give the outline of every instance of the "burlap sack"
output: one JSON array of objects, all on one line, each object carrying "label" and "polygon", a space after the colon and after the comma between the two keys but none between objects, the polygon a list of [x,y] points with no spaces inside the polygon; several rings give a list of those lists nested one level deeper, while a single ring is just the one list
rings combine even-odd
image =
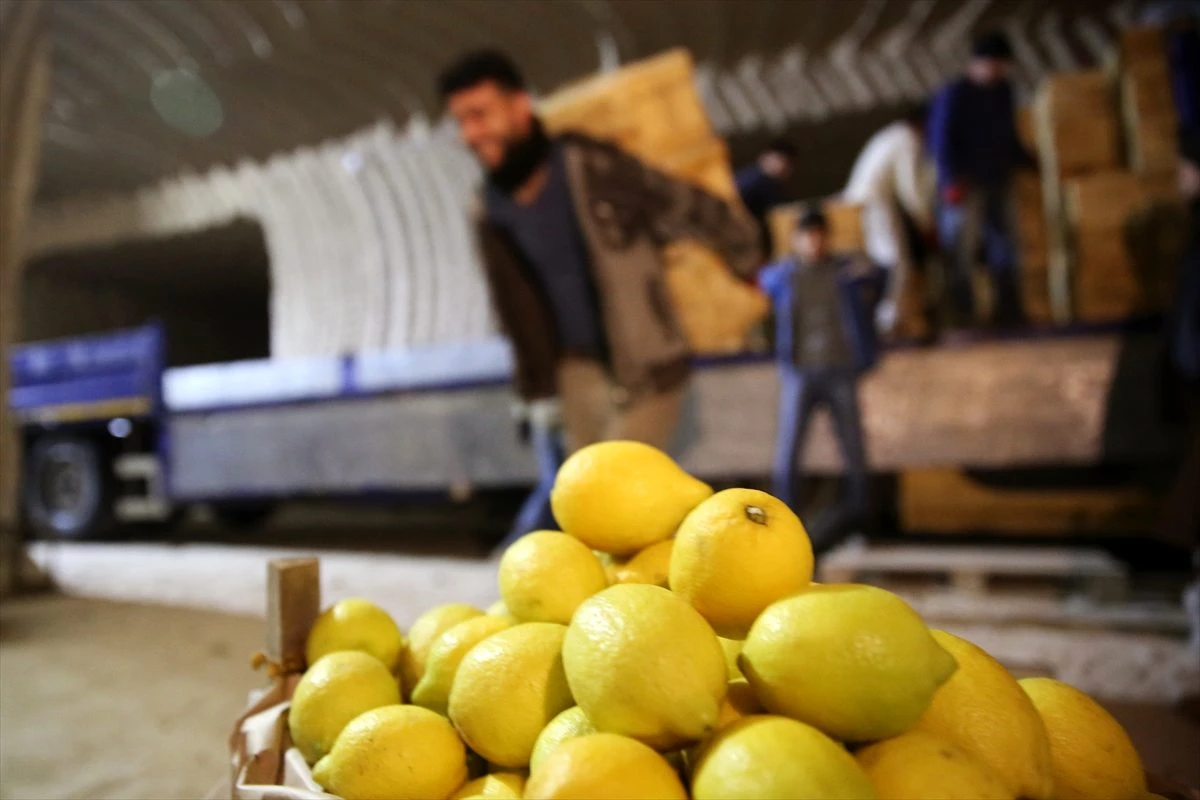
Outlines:
[{"label": "burlap sack", "polygon": [[298,750],[292,746],[287,725],[287,717],[291,695],[300,676],[292,675],[277,679],[271,687],[251,697],[249,705],[235,724],[230,743],[232,762],[232,776],[229,796],[236,800],[337,800],[336,796],[325,793],[312,777],[311,770]]}]

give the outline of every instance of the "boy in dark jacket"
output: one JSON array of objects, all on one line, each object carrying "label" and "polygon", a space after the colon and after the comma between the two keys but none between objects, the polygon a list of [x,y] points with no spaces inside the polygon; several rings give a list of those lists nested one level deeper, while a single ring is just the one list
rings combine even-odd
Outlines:
[{"label": "boy in dark jacket", "polygon": [[774,304],[776,319],[776,346],[781,388],[777,445],[773,471],[773,493],[795,510],[801,470],[801,450],[812,414],[822,403],[829,408],[842,452],[848,488],[840,505],[807,526],[816,550],[827,549],[865,520],[868,502],[868,474],[858,394],[858,380],[878,359],[873,310],[882,293],[886,273],[860,256],[840,256],[829,253],[828,221],[819,210],[808,210],[799,221],[794,239],[795,254],[763,269],[758,283]]}]

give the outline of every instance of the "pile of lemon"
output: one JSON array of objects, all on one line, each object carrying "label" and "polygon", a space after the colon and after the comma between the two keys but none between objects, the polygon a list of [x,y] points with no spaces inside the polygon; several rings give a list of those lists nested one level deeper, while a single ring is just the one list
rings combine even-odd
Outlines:
[{"label": "pile of lemon", "polygon": [[413,624],[406,639],[387,613],[365,600],[343,600],[321,614],[308,637],[308,669],[296,687],[289,716],[290,733],[324,790],[350,800],[421,798],[806,798],[1133,800],[1149,797],[1139,756],[1121,726],[1093,700],[1066,684],[1047,679],[1016,680],[981,648],[945,632],[931,631],[904,601],[879,587],[814,584],[811,544],[799,519],[782,502],[758,490],[733,489],[715,493],[656,449],[632,442],[610,442],[585,448],[568,459],[558,474],[551,505],[563,531],[531,533],[510,546],[499,563],[500,602],[486,611],[458,603],[430,609]]}]

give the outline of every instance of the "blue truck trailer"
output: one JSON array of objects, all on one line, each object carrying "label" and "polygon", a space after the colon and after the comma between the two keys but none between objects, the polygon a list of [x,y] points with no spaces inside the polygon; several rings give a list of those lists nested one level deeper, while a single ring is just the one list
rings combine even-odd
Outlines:
[{"label": "blue truck trailer", "polygon": [[[115,524],[162,523],[193,504],[205,503],[232,522],[250,522],[272,504],[301,497],[351,500],[392,495],[441,493],[460,500],[478,490],[530,487],[537,477],[534,456],[514,425],[510,349],[500,337],[410,350],[288,360],[266,359],[168,368],[164,327],[152,323],[135,329],[19,345],[9,355],[13,375],[9,404],[22,430],[25,450],[22,496],[24,514],[38,534],[61,538],[85,538]],[[1154,337],[1138,333],[1085,330],[1029,333],[1013,338],[890,351],[863,384],[862,397],[870,463],[880,473],[929,466],[992,469],[1162,461],[1178,443],[1158,425],[1152,381]],[[769,472],[775,429],[777,384],[773,362],[761,354],[699,359],[672,451],[687,470],[712,481],[759,479]],[[837,473],[841,459],[826,419],[815,420],[805,458],[814,473]]]}]

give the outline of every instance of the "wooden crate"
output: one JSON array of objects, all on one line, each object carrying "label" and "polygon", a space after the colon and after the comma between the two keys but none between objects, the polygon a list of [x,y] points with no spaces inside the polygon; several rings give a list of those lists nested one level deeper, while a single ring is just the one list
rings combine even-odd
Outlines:
[{"label": "wooden crate", "polygon": [[1027,317],[1034,323],[1043,324],[1052,322],[1055,317],[1051,295],[1049,261],[1049,245],[1040,176],[1024,172],[1015,176],[1013,190],[1016,209],[1016,229],[1021,279],[1022,303]]},{"label": "wooden crate", "polygon": [[1132,64],[1120,75],[1121,112],[1127,159],[1132,169],[1139,174],[1154,174],[1174,172],[1178,158],[1177,135],[1177,119],[1168,66],[1164,55],[1156,59]]},{"label": "wooden crate", "polygon": [[684,242],[670,245],[666,252],[667,266],[666,277],[668,290],[689,343],[696,353],[721,354],[735,353],[745,349],[748,332],[764,319],[769,311],[769,300],[754,287],[735,278],[714,253],[694,243]]},{"label": "wooden crate", "polygon": [[1166,52],[1166,43],[1161,28],[1153,26],[1128,27],[1121,32],[1115,53],[1116,59],[1115,67],[1122,71],[1132,64],[1163,58]]},{"label": "wooden crate", "polygon": [[930,468],[904,471],[900,475],[899,500],[901,528],[906,531],[955,535],[970,531],[998,534],[1058,536],[1064,534],[1126,534],[1132,531],[1150,531],[1156,523],[1160,499],[1142,489],[1067,489],[999,488],[986,485],[955,469]]},{"label": "wooden crate", "polygon": [[864,237],[862,225],[862,204],[849,203],[836,198],[823,200],[809,201],[788,204],[777,207],[769,212],[768,218],[773,256],[779,259],[792,251],[792,239],[798,221],[804,210],[814,204],[819,203],[828,220],[830,232],[830,247],[833,252],[844,253],[862,252],[864,248]]},{"label": "wooden crate", "polygon": [[1034,109],[1034,127],[1042,169],[1057,178],[1081,174],[1089,171],[1116,167],[1120,161],[1117,118],[1113,94],[1108,80],[1101,69],[1078,72],[1053,74],[1042,81],[1035,98]]},{"label": "wooden crate", "polygon": [[551,133],[572,130],[611,140],[651,163],[660,164],[680,148],[685,149],[715,137],[701,100],[695,88],[694,65],[690,54],[685,49],[675,49],[632,64],[610,73],[603,73],[568,86],[543,101],[538,110]]},{"label": "wooden crate", "polygon": [[[714,133],[696,88],[693,59],[686,50],[676,49],[564,87],[540,104],[539,112],[550,132],[576,131],[612,141],[656,168],[695,184],[728,201],[740,203],[726,145]],[[734,278],[715,253],[691,242],[670,247],[666,253],[668,288],[692,349],[699,354],[729,353],[744,349],[750,333],[768,312],[767,302],[757,291]]]}]

